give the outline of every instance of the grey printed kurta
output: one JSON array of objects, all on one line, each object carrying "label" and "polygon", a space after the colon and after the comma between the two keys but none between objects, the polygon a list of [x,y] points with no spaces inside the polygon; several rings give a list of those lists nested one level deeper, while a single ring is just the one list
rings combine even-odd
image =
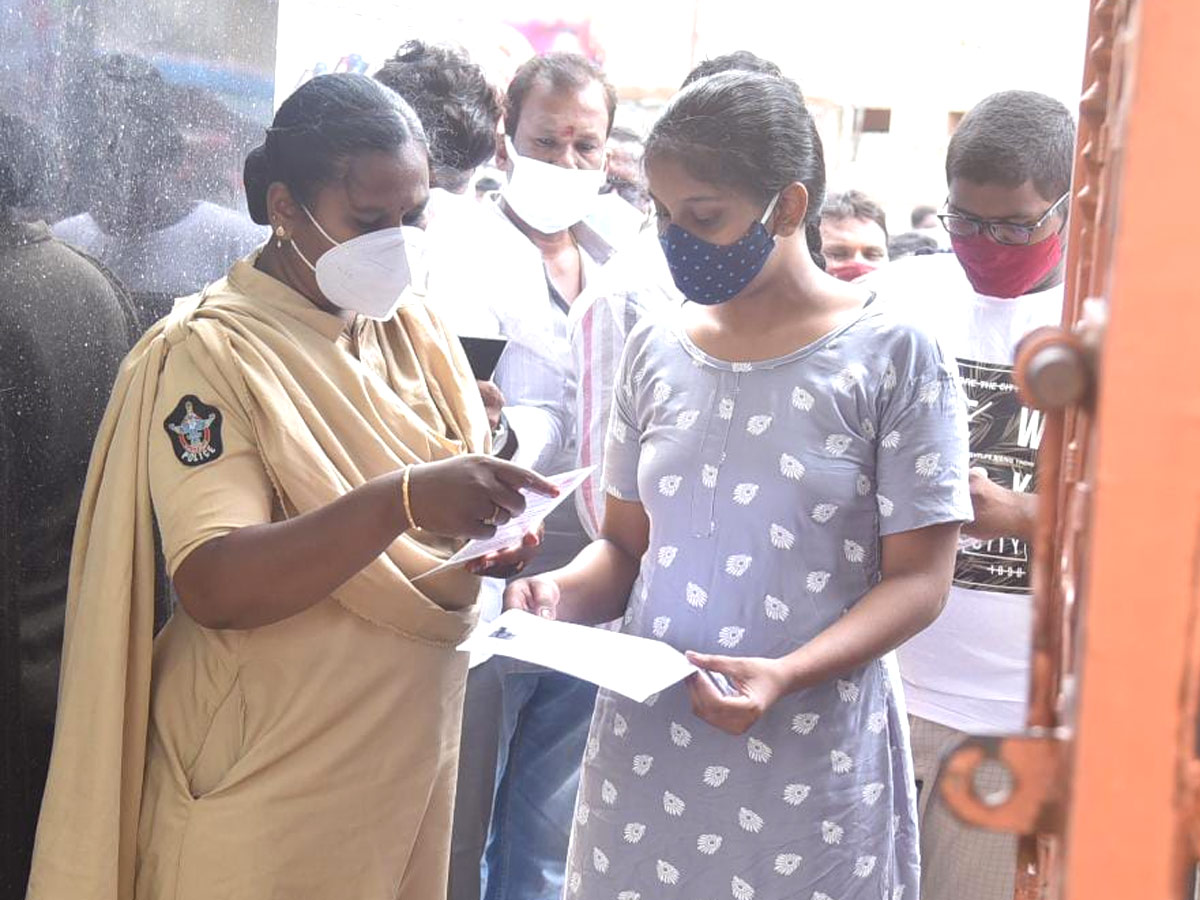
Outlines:
[{"label": "grey printed kurta", "polygon": [[[643,502],[650,521],[650,542],[630,599],[622,630],[703,653],[783,657],[828,627],[879,580],[880,537],[943,522],[969,520],[965,421],[953,372],[934,342],[872,303],[852,322],[787,357],[757,363],[729,363],[711,358],[690,342],[676,315],[640,325],[629,338],[615,400],[604,478],[611,496]],[[729,736],[692,715],[686,687],[680,684],[643,705],[601,690],[586,751],[568,865],[567,900],[783,900],[916,900],[919,873],[913,781],[907,734],[884,662],[876,660],[835,680],[784,697],[744,736]]]}]

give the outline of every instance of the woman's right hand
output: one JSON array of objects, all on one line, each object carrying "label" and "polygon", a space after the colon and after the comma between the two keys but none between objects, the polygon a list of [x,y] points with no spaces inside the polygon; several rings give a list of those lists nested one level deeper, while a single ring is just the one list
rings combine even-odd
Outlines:
[{"label": "woman's right hand", "polygon": [[465,455],[441,461],[414,465],[409,472],[409,495],[413,525],[433,534],[458,538],[487,538],[495,534],[496,526],[525,511],[525,497],[519,492],[525,488],[549,496],[556,496],[559,492],[555,486],[534,472],[505,461],[482,455]]},{"label": "woman's right hand", "polygon": [[546,576],[536,576],[512,582],[505,591],[503,601],[504,610],[519,609],[549,619],[557,619],[557,609],[560,598],[560,590],[556,582]]}]

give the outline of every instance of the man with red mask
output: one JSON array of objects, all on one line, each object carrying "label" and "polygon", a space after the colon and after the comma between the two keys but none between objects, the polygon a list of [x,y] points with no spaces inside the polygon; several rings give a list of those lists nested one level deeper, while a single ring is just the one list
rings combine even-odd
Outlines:
[{"label": "man with red mask", "polygon": [[966,734],[1015,733],[1025,726],[1032,617],[1029,575],[1035,513],[1035,459],[1044,427],[1040,413],[1021,405],[1011,374],[1019,339],[1038,326],[1059,323],[1062,309],[1066,223],[1076,127],[1067,108],[1052,98],[1032,92],[1008,91],[985,98],[964,117],[949,145],[946,163],[949,194],[940,216],[955,252],[900,259],[865,279],[884,302],[903,303],[934,332],[957,361],[970,420],[971,488],[975,521],[964,528],[950,597],[941,618],[898,650],[910,718],[921,827],[922,900],[1011,900],[1016,863],[1015,838],[962,825],[931,794],[940,757]]},{"label": "man with red mask", "polygon": [[886,264],[889,258],[886,219],[883,209],[865,194],[855,189],[828,195],[822,210],[820,228],[822,240],[822,253],[826,262],[826,271],[843,281],[853,281]]}]

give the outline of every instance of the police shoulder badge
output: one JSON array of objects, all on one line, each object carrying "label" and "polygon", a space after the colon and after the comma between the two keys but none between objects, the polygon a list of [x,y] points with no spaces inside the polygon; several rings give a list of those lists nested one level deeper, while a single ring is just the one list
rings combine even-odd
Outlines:
[{"label": "police shoulder badge", "polygon": [[222,416],[219,410],[202,402],[194,395],[184,395],[163,424],[177,459],[186,466],[195,466],[218,459],[223,450],[221,432]]}]

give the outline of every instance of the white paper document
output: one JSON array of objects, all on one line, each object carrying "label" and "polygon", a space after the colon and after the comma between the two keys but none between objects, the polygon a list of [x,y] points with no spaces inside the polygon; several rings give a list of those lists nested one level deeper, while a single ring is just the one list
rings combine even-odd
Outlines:
[{"label": "white paper document", "polygon": [[520,610],[508,610],[490,623],[482,623],[457,649],[472,653],[473,660],[481,661],[493,655],[506,656],[562,672],[593,683],[639,702],[677,683],[698,670],[681,652],[661,641],[542,618]]},{"label": "white paper document", "polygon": [[526,508],[522,514],[497,527],[494,535],[490,538],[471,540],[443,564],[416,577],[412,581],[417,581],[441,571],[499,551],[519,546],[525,535],[535,530],[540,523],[578,488],[594,470],[594,465],[545,478],[559,489],[559,496],[551,497],[526,489],[521,490],[526,499]]}]

